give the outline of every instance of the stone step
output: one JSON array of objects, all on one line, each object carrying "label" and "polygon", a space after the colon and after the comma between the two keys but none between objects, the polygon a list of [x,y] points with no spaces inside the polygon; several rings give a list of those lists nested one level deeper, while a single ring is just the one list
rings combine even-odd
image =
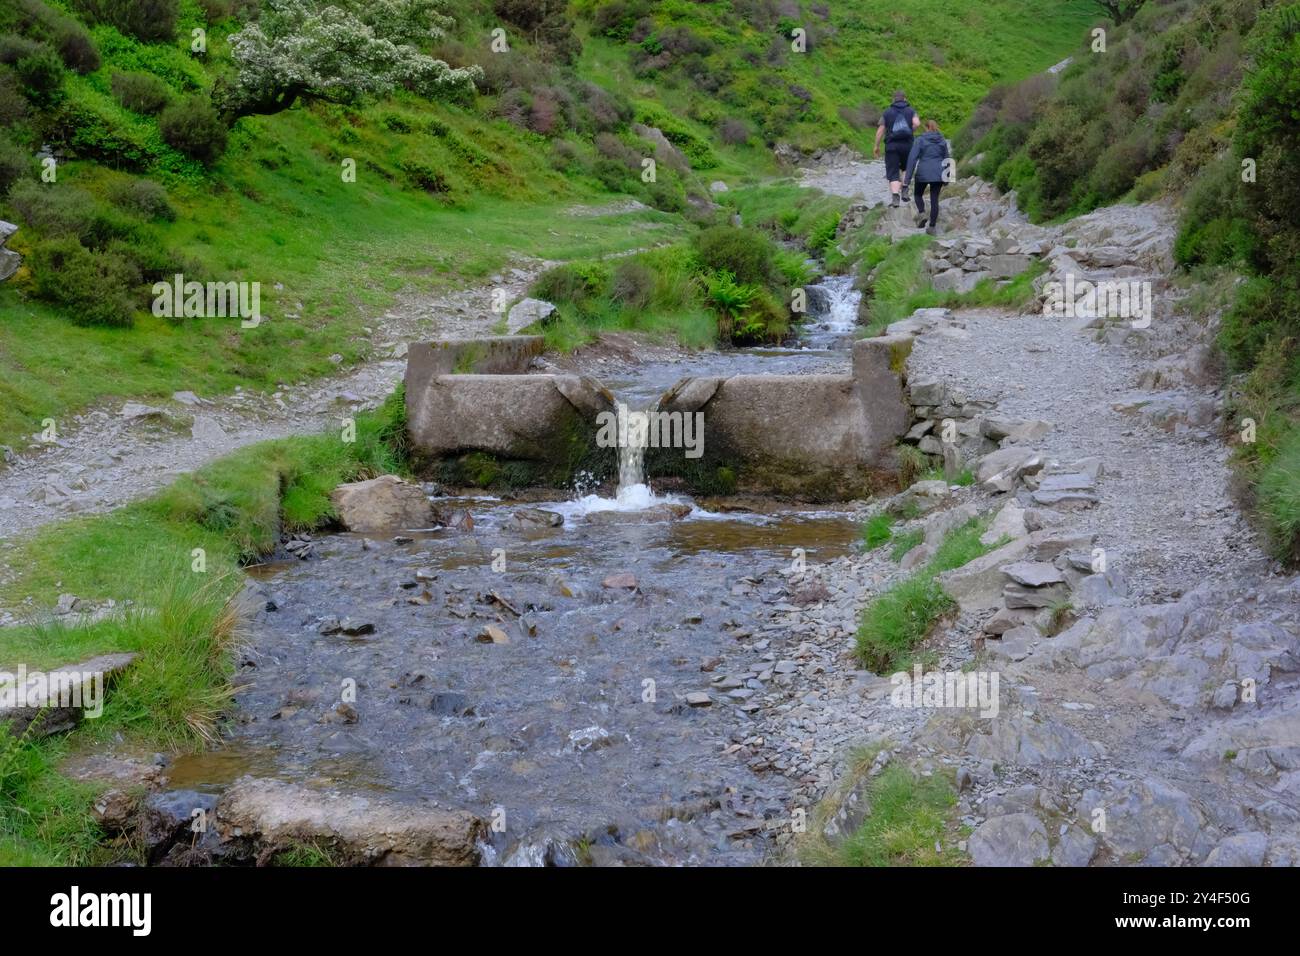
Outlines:
[{"label": "stone step", "polygon": [[101,713],[107,689],[136,660],[137,654],[128,652],[102,655],[77,664],[65,665],[50,671],[28,670],[24,665],[0,673],[0,723],[8,722],[9,732],[15,736],[45,737],[71,730],[85,716],[97,717]]}]

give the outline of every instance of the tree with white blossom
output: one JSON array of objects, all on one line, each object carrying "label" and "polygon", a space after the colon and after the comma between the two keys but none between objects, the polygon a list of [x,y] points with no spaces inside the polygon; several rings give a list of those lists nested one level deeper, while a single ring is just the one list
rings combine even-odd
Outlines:
[{"label": "tree with white blossom", "polygon": [[400,86],[431,97],[458,98],[471,95],[483,73],[478,66],[457,69],[422,52],[419,45],[443,38],[452,21],[442,13],[445,0],[263,0],[260,18],[229,38],[236,73],[220,83],[213,97],[229,117],[280,112],[307,98],[347,104],[369,95],[381,96]]}]

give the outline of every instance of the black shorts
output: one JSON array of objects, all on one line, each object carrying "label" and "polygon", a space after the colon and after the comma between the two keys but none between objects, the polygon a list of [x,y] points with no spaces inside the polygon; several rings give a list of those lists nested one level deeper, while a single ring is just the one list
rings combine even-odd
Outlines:
[{"label": "black shorts", "polygon": [[906,165],[913,143],[909,143],[886,144],[885,153],[886,177],[888,181],[892,182],[901,180],[901,174]]}]

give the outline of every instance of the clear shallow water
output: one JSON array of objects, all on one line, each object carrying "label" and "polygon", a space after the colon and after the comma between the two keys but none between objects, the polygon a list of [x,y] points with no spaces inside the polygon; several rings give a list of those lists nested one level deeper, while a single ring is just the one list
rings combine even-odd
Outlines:
[{"label": "clear shallow water", "polygon": [[[847,513],[755,502],[692,501],[633,482],[611,497],[588,496],[526,505],[482,495],[455,500],[474,516],[474,529],[412,532],[406,544],[387,536],[334,535],[318,539],[316,559],[265,564],[251,575],[263,598],[238,675],[237,718],[227,723],[228,747],[176,761],[172,785],[218,791],[246,772],[316,786],[381,791],[490,815],[504,811],[508,828],[485,849],[486,862],[512,865],[599,860],[660,864],[737,864],[761,862],[769,848],[763,828],[788,820],[786,777],[752,771],[735,747],[754,733],[757,706],[710,687],[713,678],[788,656],[799,639],[769,625],[770,605],[784,595],[782,573],[798,555],[810,563],[853,552],[860,529]],[[767,350],[710,355],[686,369],[675,363],[643,367],[607,384],[630,406],[644,408],[685,374],[837,372],[847,367],[846,352]],[[343,723],[333,716],[344,681],[357,682],[356,723]],[[319,633],[326,617],[366,622],[374,632],[353,636]],[[562,527],[539,527],[515,519],[523,507],[559,512]],[[711,706],[689,707],[686,694],[710,692]],[[490,624],[508,643],[484,642]]]}]

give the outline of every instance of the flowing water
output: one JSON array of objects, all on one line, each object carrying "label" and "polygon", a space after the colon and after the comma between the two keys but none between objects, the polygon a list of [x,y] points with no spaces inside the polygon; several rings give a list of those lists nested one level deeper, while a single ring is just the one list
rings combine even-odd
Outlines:
[{"label": "flowing water", "polygon": [[[176,760],[171,785],[215,793],[246,773],[322,787],[363,790],[472,810],[486,818],[502,812],[509,825],[484,848],[485,862],[521,865],[583,861],[667,864],[759,863],[770,850],[764,828],[789,819],[789,780],[777,772],[757,772],[735,753],[752,736],[758,697],[776,688],[772,665],[792,652],[800,639],[769,623],[796,548],[812,563],[848,554],[857,546],[858,526],[847,513],[756,503],[712,503],[655,493],[644,480],[642,447],[620,448],[620,481],[616,494],[529,504],[564,516],[558,528],[530,522],[520,503],[484,495],[455,501],[475,517],[472,530],[442,529],[397,537],[338,534],[321,537],[312,560],[280,562],[258,569],[250,584],[260,601],[239,668],[237,706],[223,749]],[[686,374],[721,375],[758,371],[794,374],[848,370],[846,351],[774,349],[704,355],[694,362],[645,365],[605,382],[630,409],[650,410],[660,394]],[[356,722],[335,719],[340,686],[356,681]],[[751,674],[743,686],[724,691],[710,685],[722,673]],[[332,618],[370,625],[351,637],[321,625]],[[829,315],[816,335],[838,334],[837,320]],[[687,694],[709,692],[709,706],[691,706]],[[844,291],[833,279],[827,283],[831,303]],[[489,624],[508,641],[491,643]]]},{"label": "flowing water", "polygon": [[808,287],[809,321],[805,324],[803,338],[809,348],[818,349],[843,348],[851,344],[857,325],[861,292],[855,288],[856,278],[851,275],[826,277],[820,284]]}]

